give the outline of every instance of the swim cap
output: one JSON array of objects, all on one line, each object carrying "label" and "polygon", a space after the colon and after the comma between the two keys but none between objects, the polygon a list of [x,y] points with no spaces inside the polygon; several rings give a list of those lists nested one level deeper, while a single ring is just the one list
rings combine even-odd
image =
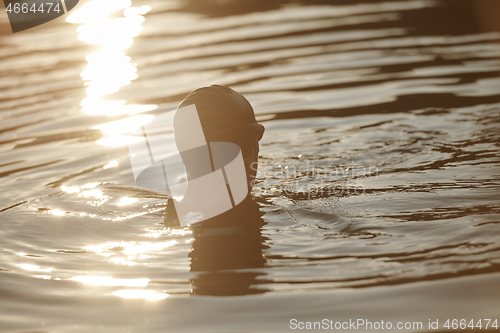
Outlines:
[{"label": "swim cap", "polygon": [[[195,104],[199,114],[203,126],[207,123],[204,118],[207,118],[217,113],[221,114],[223,117],[217,121],[224,123],[223,118],[228,118],[237,123],[257,123],[253,108],[245,97],[241,94],[228,87],[214,84],[213,85],[205,86],[197,89],[188,94],[184,100],[180,103],[179,108],[190,105]],[[210,112],[210,114],[204,114],[204,110]]]}]

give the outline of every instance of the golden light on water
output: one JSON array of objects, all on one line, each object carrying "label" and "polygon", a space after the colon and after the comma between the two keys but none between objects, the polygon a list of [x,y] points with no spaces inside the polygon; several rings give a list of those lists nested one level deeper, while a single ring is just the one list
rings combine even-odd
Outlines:
[{"label": "golden light on water", "polygon": [[149,213],[148,211],[144,211],[144,212],[135,213],[124,216],[120,216],[115,218],[103,218],[103,220],[110,220],[115,222],[117,221],[121,221],[129,219],[136,217],[145,215]]},{"label": "golden light on water", "polygon": [[69,187],[65,186],[62,186],[61,189],[63,191],[70,194],[73,193],[79,193],[80,191],[80,187],[78,186],[73,186]]},{"label": "golden light on water", "polygon": [[66,20],[67,22],[76,23],[84,23],[93,20],[97,20],[104,19],[108,18],[110,14],[121,9],[126,8],[131,6],[131,0],[95,0],[87,3],[82,6],[79,10],[72,12]]},{"label": "golden light on water", "polygon": [[120,164],[116,161],[111,161],[111,162],[104,166],[103,169],[106,169],[118,166]]},{"label": "golden light on water", "polygon": [[90,197],[94,197],[100,199],[109,198],[109,197],[103,194],[102,191],[95,189],[90,190],[82,191],[79,196],[86,197],[84,198]]},{"label": "golden light on water", "polygon": [[37,265],[29,264],[17,264],[17,266],[25,270],[32,271],[45,272],[49,272],[53,270],[53,268],[43,268]]},{"label": "golden light on water", "polygon": [[123,206],[128,205],[134,203],[138,201],[138,199],[136,198],[123,197],[119,203],[116,204],[119,206]]},{"label": "golden light on water", "polygon": [[140,116],[135,116],[115,121],[92,127],[92,129],[99,129],[105,134],[110,136],[114,136],[135,131],[140,128],[140,126],[144,125],[152,121],[155,117],[152,115],[138,115]]},{"label": "golden light on water", "polygon": [[99,206],[108,201],[111,197],[107,195],[103,194],[103,192],[97,189],[90,189],[92,190],[88,190],[82,191],[79,195],[80,197],[89,198],[94,198],[97,200],[87,201],[88,206],[89,205],[94,206]]},{"label": "golden light on water", "polygon": [[93,183],[88,183],[82,186],[80,187],[82,188],[86,188],[84,189],[90,188],[94,188],[100,184],[100,183],[95,182]]},{"label": "golden light on water", "polygon": [[135,255],[141,253],[152,251],[158,251],[171,246],[178,242],[174,240],[163,242],[109,242],[99,245],[85,246],[84,248],[91,251],[101,255],[107,255],[108,253],[112,253],[121,252],[126,255]]},{"label": "golden light on water", "polygon": [[61,186],[61,190],[67,193],[78,193],[82,190],[80,189],[92,189],[98,186],[100,183],[95,182],[93,183],[88,183],[81,186]]},{"label": "golden light on water", "polygon": [[152,290],[119,290],[121,291],[116,291],[111,294],[124,298],[139,299],[155,300],[164,299],[168,297],[168,294],[162,293],[157,293],[156,291]]},{"label": "golden light on water", "polygon": [[[134,266],[140,263],[131,260],[145,260],[150,258],[153,256],[143,253],[149,253],[153,251],[159,251],[178,243],[174,240],[161,242],[108,242],[103,244],[90,246],[85,246],[84,248],[97,254],[102,256],[109,257],[109,261],[115,264],[130,266]],[[98,278],[90,281],[100,281]],[[88,280],[90,278],[86,277],[84,278]],[[147,264],[145,261],[143,264]],[[106,281],[107,278],[102,281]]]},{"label": "golden light on water", "polygon": [[[111,94],[117,92],[122,85],[130,84],[131,81],[136,79],[138,76],[134,73],[138,70],[134,65],[130,63],[130,57],[125,56],[123,52],[103,51],[98,51],[86,57],[88,64],[86,68],[81,74],[82,79],[86,81],[85,85],[88,86],[87,91],[88,95],[93,96],[101,96]],[[100,75],[101,72],[106,72],[106,76]]]},{"label": "golden light on water", "polygon": [[117,136],[112,136],[103,138],[98,140],[97,143],[99,145],[111,146],[116,147],[144,140],[144,138],[140,137],[136,137],[125,135],[115,135]]},{"label": "golden light on water", "polygon": [[145,287],[150,283],[150,279],[146,278],[128,279],[120,279],[104,276],[78,276],[68,279],[71,280],[81,282],[87,284],[105,286],[116,286],[137,287]]},{"label": "golden light on water", "polygon": [[120,264],[130,266],[134,266],[138,264],[137,262],[127,260],[126,258],[114,257],[112,258],[110,258],[109,261],[114,263],[116,264]]},{"label": "golden light on water", "polygon": [[175,229],[166,228],[162,229],[148,229],[146,234],[141,235],[143,236],[153,238],[157,238],[164,235],[170,235],[187,236],[192,235],[192,231],[188,229]]},{"label": "golden light on water", "polygon": [[155,243],[150,243],[148,242],[135,244],[131,245],[124,249],[123,253],[128,255],[142,253],[152,251],[158,251],[171,246],[177,243],[177,241],[173,240],[171,241]]},{"label": "golden light on water", "polygon": [[[66,193],[71,194],[78,193],[78,197],[87,198],[94,198],[97,200],[87,201],[87,204],[93,206],[97,206],[101,205],[111,199],[112,197],[105,195],[102,191],[94,188],[100,183],[90,183],[80,186],[61,186],[61,190]],[[49,212],[55,215],[63,215],[67,213],[57,210],[49,210]],[[108,164],[110,168],[119,164],[115,161],[113,161]],[[86,213],[80,213],[80,216],[86,216]],[[94,217],[96,215],[90,214],[88,215]]]},{"label": "golden light on water", "polygon": [[[77,30],[79,34],[79,39],[89,44],[98,45],[100,49],[86,56],[87,65],[81,74],[87,88],[87,97],[81,101],[82,111],[87,114],[115,116],[124,114],[131,115],[154,110],[157,105],[127,105],[125,100],[106,100],[103,96],[115,93],[122,87],[129,84],[137,78],[137,68],[130,57],[123,52],[132,45],[134,37],[140,34],[144,20],[143,15],[152,9],[148,6],[132,7],[131,0],[94,0],[85,4],[78,10],[69,15],[66,21],[72,23],[77,23],[81,24]],[[136,142],[137,138],[132,138],[126,135],[137,127],[131,126],[133,122],[144,124],[151,121],[155,116],[146,116],[140,120],[134,117],[94,127],[100,129],[108,136],[96,142],[100,145],[118,146],[130,143]],[[121,10],[124,16],[111,18],[110,15]]]},{"label": "golden light on water", "polygon": [[88,97],[82,100],[81,105],[83,106],[82,111],[87,114],[115,116],[125,114],[131,115],[153,110],[158,106],[154,105],[125,105],[126,101],[124,100],[113,100],[111,101],[105,100],[101,97],[97,96],[91,96],[93,97]]}]

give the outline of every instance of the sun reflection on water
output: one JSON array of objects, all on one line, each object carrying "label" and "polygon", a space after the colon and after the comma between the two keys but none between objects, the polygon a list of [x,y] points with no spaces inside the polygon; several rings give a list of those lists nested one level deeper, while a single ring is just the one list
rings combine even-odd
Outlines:
[{"label": "sun reflection on water", "polygon": [[104,276],[76,276],[68,280],[78,281],[87,284],[105,286],[117,286],[138,287],[145,287],[150,283],[150,279],[146,278],[128,279],[120,279]]},{"label": "sun reflection on water", "polygon": [[17,264],[17,266],[25,270],[31,271],[46,272],[50,272],[54,269],[52,268],[43,268],[37,265],[29,264]]},{"label": "sun reflection on water", "polygon": [[108,253],[112,253],[121,252],[126,255],[138,255],[136,254],[152,251],[158,251],[171,246],[178,242],[174,240],[169,241],[161,242],[109,242],[99,245],[85,246],[84,248],[91,251],[101,255],[107,255]]},{"label": "sun reflection on water", "polygon": [[123,206],[128,205],[134,203],[138,201],[138,199],[136,198],[123,197],[120,202],[117,203],[117,206]]},{"label": "sun reflection on water", "polygon": [[[87,114],[115,116],[124,114],[131,115],[154,110],[157,105],[127,105],[125,100],[107,100],[102,97],[115,93],[122,87],[129,84],[137,78],[137,65],[131,62],[131,58],[123,52],[132,45],[134,39],[143,29],[144,15],[152,9],[148,6],[132,7],[131,0],[94,0],[87,3],[67,17],[67,22],[81,24],[77,30],[79,34],[79,39],[89,44],[98,45],[99,50],[90,54],[86,57],[87,65],[81,74],[87,88],[87,97],[82,100],[82,111]],[[101,145],[118,146],[134,142],[138,139],[125,135],[140,126],[153,120],[154,116],[143,116],[139,119],[134,117],[97,126],[108,136],[96,142]],[[123,11],[123,17],[111,18],[111,14],[119,11]]]},{"label": "sun reflection on water", "polygon": [[155,118],[153,115],[142,115],[138,116],[135,116],[116,121],[111,122],[96,126],[91,129],[99,129],[107,135],[113,136],[132,132],[136,130],[141,126],[150,122]]},{"label": "sun reflection on water", "polygon": [[[113,263],[130,266],[134,266],[139,263],[131,260],[143,260],[150,259],[152,256],[148,254],[143,254],[155,251],[160,251],[173,245],[179,243],[175,240],[169,240],[171,241],[157,242],[109,242],[98,245],[86,246],[83,248],[102,256],[109,257],[109,261]],[[149,263],[143,262],[145,264]]]},{"label": "sun reflection on water", "polygon": [[111,161],[111,162],[104,166],[103,169],[106,169],[118,166],[119,165],[117,161]]},{"label": "sun reflection on water", "polygon": [[71,187],[65,186],[61,186],[61,190],[67,193],[78,193],[82,190],[80,189],[92,189],[101,184],[96,182],[95,182],[93,183],[88,183],[81,186],[69,186]]},{"label": "sun reflection on water", "polygon": [[152,290],[120,290],[112,293],[114,295],[124,298],[144,299],[151,300],[155,300],[164,299],[168,297],[168,294],[162,293],[157,293],[156,291]]},{"label": "sun reflection on water", "polygon": [[174,229],[167,228],[163,228],[165,229],[147,229],[147,234],[143,234],[142,236],[153,238],[157,238],[164,235],[183,236],[188,236],[192,235],[192,231],[186,228],[180,229],[172,228]]}]

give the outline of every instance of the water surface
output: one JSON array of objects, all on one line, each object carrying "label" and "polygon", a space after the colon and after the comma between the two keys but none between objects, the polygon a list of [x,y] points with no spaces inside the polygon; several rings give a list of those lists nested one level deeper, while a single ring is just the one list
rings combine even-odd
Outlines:
[{"label": "water surface", "polygon": [[[428,331],[428,320],[499,318],[500,244],[499,238],[500,138],[500,31],[484,1],[264,1],[134,1],[110,9],[99,3],[86,14],[80,4],[69,19],[21,33],[0,36],[0,175],[2,182],[0,197],[0,308],[0,326],[6,332],[289,332],[291,319],[309,321],[357,319],[422,322],[424,328],[407,331]],[[259,179],[254,189],[254,228],[245,234],[198,238],[188,229],[164,227],[167,195],[134,186],[126,144],[130,130],[175,106],[190,90],[212,83],[228,85],[247,96],[267,131],[261,143]],[[92,21],[94,10],[113,19],[101,22]]]}]

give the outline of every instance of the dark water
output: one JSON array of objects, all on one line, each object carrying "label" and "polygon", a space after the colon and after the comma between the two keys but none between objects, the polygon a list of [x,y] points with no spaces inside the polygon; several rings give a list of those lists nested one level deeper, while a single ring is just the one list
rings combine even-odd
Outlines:
[{"label": "dark water", "polygon": [[[326,318],[338,322],[361,319],[379,322],[420,322],[424,325],[397,331],[446,331],[445,319],[500,319],[500,206],[498,202],[500,185],[500,35],[496,0],[386,1],[132,1],[132,7],[151,6],[143,16],[130,10],[123,25],[123,10],[109,10],[114,21],[82,23],[90,18],[72,16],[73,24],[60,21],[30,31],[0,36],[0,221],[0,332],[290,332],[290,320],[319,321]],[[191,90],[210,83],[226,84],[247,96],[267,131],[261,143],[260,170],[251,214],[255,227],[243,233],[195,238],[189,229],[165,228],[166,195],[133,185],[125,136],[136,125],[173,108]],[[96,2],[90,13],[104,13],[107,4]],[[439,320],[439,330],[429,330],[428,320]],[[6,17],[1,16],[1,29],[6,27]]]}]

